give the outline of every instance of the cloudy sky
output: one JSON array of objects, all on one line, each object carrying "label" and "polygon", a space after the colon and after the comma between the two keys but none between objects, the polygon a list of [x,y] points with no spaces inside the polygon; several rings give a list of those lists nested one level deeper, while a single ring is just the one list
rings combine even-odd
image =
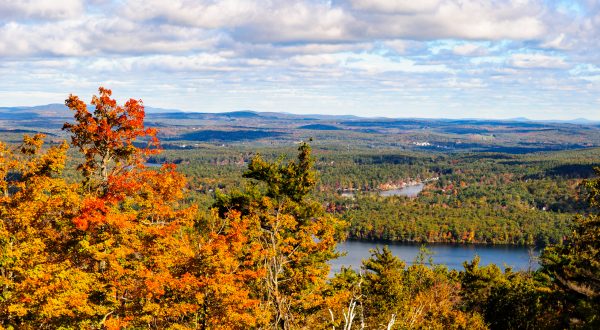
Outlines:
[{"label": "cloudy sky", "polygon": [[209,112],[246,109],[300,113],[352,114],[365,116],[462,118],[469,117],[498,118],[525,117],[536,119],[600,118],[600,1],[592,0],[253,0],[194,1],[188,0],[0,0],[0,106],[33,105],[63,102],[70,92],[89,99],[100,85],[112,88],[118,99],[141,98],[147,106]]}]

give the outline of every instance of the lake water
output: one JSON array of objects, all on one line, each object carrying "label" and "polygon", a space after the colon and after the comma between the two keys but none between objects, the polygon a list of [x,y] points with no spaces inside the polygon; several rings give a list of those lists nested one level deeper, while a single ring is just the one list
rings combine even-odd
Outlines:
[{"label": "lake water", "polygon": [[396,189],[383,191],[380,192],[380,195],[385,197],[392,196],[417,197],[420,192],[424,189],[424,185],[425,184],[421,183],[419,184],[406,186],[400,189]]},{"label": "lake water", "polygon": [[[502,270],[506,266],[510,266],[515,270],[520,270],[537,269],[540,265],[535,261],[530,261],[531,258],[535,259],[538,255],[540,251],[534,251],[530,257],[530,248],[501,245],[472,245],[450,244],[432,244],[425,247],[433,253],[433,261],[437,264],[445,264],[449,269],[462,270],[464,261],[471,261],[477,254],[480,258],[480,265],[497,264]],[[332,272],[336,272],[340,270],[342,266],[350,266],[356,270],[360,269],[362,263],[362,259],[366,259],[370,257],[369,250],[378,247],[383,248],[383,246],[388,245],[394,255],[405,261],[407,265],[412,264],[420,249],[421,245],[415,244],[391,244],[357,241],[346,241],[338,245],[338,251],[347,252],[347,255],[339,258],[330,262],[332,268]]]},{"label": "lake water", "polygon": [[161,163],[145,163],[145,166],[148,167],[154,167],[158,168],[162,167],[163,164]]}]

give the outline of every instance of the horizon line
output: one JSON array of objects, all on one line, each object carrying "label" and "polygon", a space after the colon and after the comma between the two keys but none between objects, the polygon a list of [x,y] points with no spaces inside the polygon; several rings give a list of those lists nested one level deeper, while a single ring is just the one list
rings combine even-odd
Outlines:
[{"label": "horizon line", "polygon": [[[241,112],[250,112],[260,114],[282,114],[296,116],[317,116],[340,117],[355,117],[359,119],[388,120],[404,119],[421,120],[469,120],[492,121],[504,121],[517,122],[521,121],[542,122],[552,122],[578,124],[583,124],[580,122],[586,122],[590,124],[596,124],[600,123],[600,119],[590,119],[585,117],[581,117],[566,119],[534,119],[527,117],[503,117],[501,118],[485,117],[419,117],[401,116],[397,117],[385,116],[374,116],[350,114],[308,113],[298,113],[286,111],[265,111],[250,109],[244,109],[220,111],[207,111],[185,110],[174,108],[152,107],[154,106],[144,105],[145,108],[158,110],[162,111],[149,114],[184,113],[215,114],[223,114]],[[62,106],[67,107],[62,103],[46,103],[48,104],[26,105],[0,106],[0,109],[21,108],[32,108],[48,106]]]}]

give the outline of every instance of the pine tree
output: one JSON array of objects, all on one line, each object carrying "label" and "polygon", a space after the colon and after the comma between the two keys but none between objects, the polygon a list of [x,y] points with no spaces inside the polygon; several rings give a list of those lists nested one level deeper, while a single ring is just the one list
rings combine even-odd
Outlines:
[{"label": "pine tree", "polygon": [[272,327],[289,329],[305,325],[308,317],[325,303],[322,294],[329,271],[328,261],[336,257],[335,245],[344,227],[343,222],[325,213],[322,205],[309,197],[316,184],[316,174],[310,146],[305,142],[299,146],[297,159],[284,164],[282,158],[272,162],[265,161],[260,155],[254,156],[243,176],[252,180],[253,184],[244,193],[220,194],[216,205],[222,213],[240,211],[250,227],[248,234],[252,240],[260,243],[260,254],[262,259],[259,263],[264,276],[256,291],[271,316],[270,321]]},{"label": "pine tree", "polygon": [[[587,182],[586,186],[589,192],[589,203],[595,212],[587,215],[580,215],[576,217],[572,226],[572,233],[563,244],[546,248],[542,256],[542,272],[549,277],[559,295],[558,306],[564,308],[563,314],[565,318],[564,322],[566,326],[596,329],[600,328],[600,215],[598,211],[600,204],[600,177]],[[600,168],[595,168],[596,175],[600,175]]]}]

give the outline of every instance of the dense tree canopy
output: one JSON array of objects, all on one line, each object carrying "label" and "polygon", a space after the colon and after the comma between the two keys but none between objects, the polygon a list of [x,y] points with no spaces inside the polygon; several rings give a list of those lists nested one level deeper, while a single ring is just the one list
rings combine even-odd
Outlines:
[{"label": "dense tree canopy", "polygon": [[[594,210],[590,214],[577,216],[572,226],[572,233],[564,243],[560,245],[553,246],[545,250],[542,259],[543,271],[550,279],[559,296],[560,304],[565,310],[564,315],[569,317],[562,321],[567,325],[575,327],[582,327],[591,329],[600,327],[600,215],[597,211],[600,207],[600,177],[586,182],[589,192],[589,201]],[[600,168],[596,168],[596,173],[600,176]]]},{"label": "dense tree canopy", "polygon": [[[336,217],[340,206],[347,207],[343,215],[352,222],[349,232],[355,237],[418,241],[507,242],[528,244],[538,240],[526,226],[545,225],[547,230],[570,215],[540,217],[534,225],[527,221],[544,213],[531,209],[531,201],[481,210],[477,209],[488,204],[478,187],[484,183],[522,191],[520,184],[512,185],[510,176],[500,175],[488,181],[459,183],[465,178],[458,173],[451,183],[444,178],[434,185],[441,193],[426,193],[423,199],[433,202],[429,209],[407,198],[384,198],[358,195],[355,199],[322,200],[315,189],[328,190],[318,182],[317,162],[308,143],[299,143],[297,157],[289,161],[255,154],[238,178],[237,189],[216,192],[212,208],[191,197],[187,178],[168,162],[158,168],[145,167],[149,157],[160,158],[156,130],[145,127],[143,102],[129,99],[122,107],[111,97],[111,91],[100,87],[99,96],[92,97],[93,112],[76,96],[70,96],[65,103],[75,114],[75,122],[63,126],[80,155],[68,158],[68,142],[45,144],[43,134],[25,135],[19,144],[0,143],[0,329],[150,328],[157,329],[547,329],[574,327],[594,329],[600,327],[600,231],[600,178],[585,181],[590,206],[574,221],[571,232],[545,250],[540,271],[517,272],[492,266],[479,267],[479,259],[464,263],[464,271],[449,271],[446,267],[427,262],[426,250],[409,266],[385,248],[373,250],[358,270],[346,268],[332,275],[328,262],[337,257],[336,243],[348,233],[348,223]],[[505,222],[503,228],[486,233],[454,218],[469,217],[496,227],[508,214],[519,223]],[[454,219],[451,223],[417,223],[414,213],[424,219],[444,215],[443,221]],[[554,186],[549,183],[540,188],[526,182],[527,189],[557,188],[558,193],[568,191],[567,185]],[[68,164],[79,161],[79,175],[67,177]],[[395,157],[391,160],[417,162],[414,158]],[[469,171],[484,171],[473,164]],[[520,209],[522,217],[512,217]]]},{"label": "dense tree canopy", "polygon": [[237,210],[245,212],[244,218],[256,226],[254,241],[258,242],[262,257],[261,263],[265,274],[258,293],[273,317],[270,326],[288,329],[308,325],[310,311],[320,308],[325,302],[322,293],[329,271],[328,261],[336,257],[335,244],[344,228],[344,224],[329,214],[325,213],[322,204],[309,198],[309,194],[316,184],[316,173],[312,167],[314,162],[309,144],[300,143],[297,160],[284,164],[282,158],[274,162],[265,162],[259,154],[252,159],[244,176],[258,183],[263,183],[264,187],[250,186],[245,193],[234,193],[229,196],[221,195],[216,204],[221,210]]}]

